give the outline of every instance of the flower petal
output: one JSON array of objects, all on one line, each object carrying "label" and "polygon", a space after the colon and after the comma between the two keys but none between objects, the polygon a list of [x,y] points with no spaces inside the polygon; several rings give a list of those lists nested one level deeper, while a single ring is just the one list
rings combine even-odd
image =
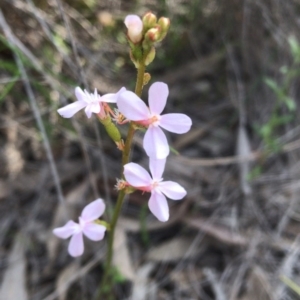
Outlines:
[{"label": "flower petal", "polygon": [[92,112],[92,108],[91,104],[88,104],[85,109],[85,112],[88,118],[91,118]]},{"label": "flower petal", "polygon": [[124,116],[130,120],[135,121],[145,120],[149,119],[150,115],[149,109],[146,105],[137,95],[130,91],[123,91],[119,96],[117,100],[117,105],[119,110]]},{"label": "flower petal", "polygon": [[165,182],[160,182],[158,185],[159,190],[169,198],[175,200],[179,200],[186,196],[187,192],[186,191],[182,186],[175,182],[171,181],[163,181]]},{"label": "flower petal", "polygon": [[143,23],[140,17],[136,15],[127,15],[124,22],[126,26],[128,29],[128,35],[131,40],[131,41],[135,43],[140,41],[142,37]]},{"label": "flower petal", "polygon": [[104,213],[105,209],[105,204],[103,200],[99,198],[88,204],[83,210],[81,214],[82,219],[86,222],[90,222],[95,220],[97,219]]},{"label": "flower petal", "polygon": [[87,105],[85,102],[81,101],[77,101],[75,102],[70,104],[57,110],[57,111],[62,117],[66,118],[70,118],[76,113]]},{"label": "flower petal", "polygon": [[149,165],[153,180],[160,180],[164,171],[166,160],[167,159],[158,159],[152,158],[150,157]]},{"label": "flower petal", "polygon": [[71,239],[68,247],[68,251],[71,256],[76,257],[82,255],[84,250],[83,237],[82,232],[77,232],[79,233],[74,234]]},{"label": "flower petal", "polygon": [[152,179],[149,174],[144,168],[139,165],[135,163],[129,163],[124,166],[124,175],[126,180],[131,186],[136,187],[145,187],[151,185],[152,181]]},{"label": "flower petal", "polygon": [[109,93],[102,96],[101,97],[101,101],[103,102],[116,103],[118,98],[120,95],[122,93],[127,90],[125,89],[127,88],[123,87],[116,93]]},{"label": "flower petal", "polygon": [[90,239],[90,240],[97,241],[101,240],[104,238],[104,234],[106,230],[105,226],[98,224],[93,223],[89,223],[84,226],[83,231],[84,235]]},{"label": "flower petal", "polygon": [[140,17],[136,15],[127,15],[124,21],[126,27],[132,31],[137,34],[141,33],[141,32],[143,29],[143,23]]},{"label": "flower petal", "polygon": [[91,108],[90,109],[93,113],[97,113],[96,114],[100,112],[101,106],[100,108],[100,104],[99,102],[97,103],[98,102],[94,103],[96,102],[89,104]]},{"label": "flower petal", "polygon": [[167,99],[169,92],[168,85],[162,82],[154,82],[149,89],[149,98],[148,100],[151,113],[160,115],[163,110],[165,107]]},{"label": "flower petal", "polygon": [[75,221],[70,220],[62,227],[56,228],[53,230],[53,234],[54,234],[58,237],[63,239],[67,239],[68,238],[72,235],[78,230],[79,226],[80,225],[74,222]]},{"label": "flower petal", "polygon": [[162,159],[166,158],[169,154],[169,146],[165,135],[162,130],[158,127],[152,126],[150,126],[146,132],[144,138],[143,142],[143,146],[148,156],[152,158],[152,157],[158,159]]},{"label": "flower petal", "polygon": [[152,192],[149,201],[148,205],[150,210],[153,214],[159,221],[164,222],[168,220],[169,218],[169,209],[167,201],[164,195],[160,194],[156,192]]},{"label": "flower petal", "polygon": [[86,102],[86,96],[84,92],[80,87],[76,87],[75,90],[75,95],[78,100],[79,101]]},{"label": "flower petal", "polygon": [[158,125],[171,132],[173,132],[179,134],[185,133],[190,130],[192,123],[192,121],[187,115],[178,113],[173,113],[169,114],[166,114],[161,116],[161,118]]}]

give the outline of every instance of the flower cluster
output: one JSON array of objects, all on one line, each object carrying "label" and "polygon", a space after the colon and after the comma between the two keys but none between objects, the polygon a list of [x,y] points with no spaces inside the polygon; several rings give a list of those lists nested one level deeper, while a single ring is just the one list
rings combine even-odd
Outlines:
[{"label": "flower cluster", "polygon": [[[151,194],[148,204],[150,210],[158,220],[164,222],[169,219],[169,209],[166,197],[175,200],[181,200],[186,194],[185,188],[173,181],[164,181],[162,177],[170,150],[167,139],[162,129],[179,134],[183,134],[190,130],[192,123],[191,119],[183,113],[172,113],[162,114],[167,102],[169,91],[167,84],[160,82],[155,82],[150,87],[148,93],[148,105],[134,93],[123,87],[118,92],[100,96],[96,89],[92,94],[78,87],[74,88],[77,101],[57,110],[63,118],[69,118],[85,107],[86,117],[91,118],[92,113],[96,114],[110,136],[120,150],[124,150],[124,144],[117,126],[130,122],[135,129],[143,128],[146,130],[143,141],[143,147],[149,158],[149,166],[151,175],[141,166],[132,162],[123,165],[122,179],[118,181],[117,186],[118,190],[125,189],[125,193],[137,190]],[[152,61],[155,55],[153,44],[162,40],[165,36],[169,27],[169,19],[161,18],[157,21],[156,16],[148,12],[141,20],[138,16],[130,15],[126,17],[125,24],[128,30],[127,35],[131,50],[131,58],[136,66],[141,62],[146,65]],[[63,227],[54,229],[53,233],[57,236],[64,239],[71,237],[68,250],[70,255],[75,257],[82,255],[84,250],[83,235],[94,241],[103,239],[106,227],[100,224],[97,219],[104,213],[105,205],[102,199],[97,199],[86,206],[83,210],[78,223],[69,220]],[[112,109],[108,104],[116,104],[117,109]],[[142,52],[143,56],[139,57]]]},{"label": "flower cluster", "polygon": [[156,16],[153,13],[149,12],[144,15],[143,19],[141,19],[136,15],[128,15],[125,19],[124,23],[127,28],[127,36],[130,47],[130,58],[137,68],[142,57],[146,58],[144,59],[145,65],[149,65],[153,61],[155,57],[155,50],[154,45],[164,39],[169,29],[170,25],[170,20],[162,16],[158,21]]}]

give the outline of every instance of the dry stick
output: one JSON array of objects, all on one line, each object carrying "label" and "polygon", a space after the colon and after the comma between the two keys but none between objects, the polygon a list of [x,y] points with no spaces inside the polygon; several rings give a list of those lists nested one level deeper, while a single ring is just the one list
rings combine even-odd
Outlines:
[{"label": "dry stick", "polygon": [[[178,159],[179,160],[188,165],[194,167],[212,167],[225,165],[236,164],[245,161],[255,161],[262,158],[267,158],[272,156],[276,154],[262,151],[255,151],[250,154],[246,156],[235,156],[221,157],[209,159],[198,159],[190,158],[182,156],[179,156]],[[285,153],[296,150],[300,148],[300,139],[297,140],[283,145],[281,153]]]},{"label": "dry stick", "polygon": [[52,43],[63,59],[68,65],[72,70],[73,72],[76,71],[76,66],[72,60],[65,54],[57,44],[55,41],[47,23],[41,14],[41,10],[36,7],[32,1],[33,0],[26,0],[27,2],[27,6],[29,7],[26,7],[29,12],[34,15],[34,16],[37,20],[41,26],[43,31],[47,37]]},{"label": "dry stick", "polygon": [[24,44],[13,34],[11,29],[7,23],[1,9],[0,10],[0,26],[1,26],[6,37],[9,42],[10,40],[10,44],[17,48],[21,51],[23,55],[29,59],[35,69],[41,73],[42,73],[45,78],[48,82],[53,88],[54,89],[58,91],[62,91],[61,87],[61,83],[55,79],[51,77],[48,73],[44,71],[44,68],[40,61],[36,58]]},{"label": "dry stick", "polygon": [[[47,24],[44,20],[46,16],[44,15],[42,11],[35,7],[31,0],[27,0],[28,4],[23,3],[19,3],[23,5],[22,8],[34,14],[38,20],[47,36],[52,42],[57,49],[70,66],[74,69],[75,65],[68,57],[61,52],[54,42],[50,31]],[[80,130],[80,127],[76,121],[72,119],[72,123],[79,135],[83,153],[87,166],[90,179],[95,196],[98,197],[98,193],[97,186],[93,178],[92,173],[91,163],[88,154],[88,150]],[[108,177],[104,163],[106,162],[101,151],[100,156],[103,177],[105,189],[106,199],[109,203],[110,197],[110,192],[108,184]],[[73,49],[76,59],[78,68],[81,69],[80,65],[75,42],[71,33],[70,28],[66,19],[67,18],[63,18],[66,27],[69,33],[69,40],[71,41]],[[100,149],[103,147],[101,145],[99,129],[95,126],[95,122],[93,122],[95,129],[97,143]],[[83,72],[84,71],[80,72],[81,80],[87,87],[87,84]],[[61,16],[64,16],[64,10],[60,9]],[[60,8],[62,6],[58,5]]]},{"label": "dry stick", "polygon": [[204,267],[203,272],[206,277],[208,281],[211,285],[213,289],[216,299],[217,300],[226,300],[227,298],[221,283],[217,277],[216,273],[210,268],[205,268]]},{"label": "dry stick", "polygon": [[[276,278],[280,278],[280,276],[285,276],[289,278],[292,277],[293,273],[293,269],[296,264],[298,260],[299,255],[300,243],[300,235],[298,235],[295,240],[290,250],[287,254],[280,267],[277,273],[277,274]],[[278,279],[279,283],[275,290],[275,300],[279,300],[284,299],[285,290],[287,285],[279,280]]]},{"label": "dry stick", "polygon": [[[64,22],[66,28],[72,45],[72,49],[77,63],[81,80],[87,89],[88,83],[87,85],[86,75],[80,63],[79,55],[78,54],[77,47],[72,31],[71,26],[67,17],[64,9],[62,4],[60,0],[55,0],[58,6]],[[102,175],[104,183],[105,194],[105,198],[108,203],[111,209],[112,205],[110,197],[110,191],[108,183],[108,176],[107,174],[105,160],[103,152],[101,149],[103,149],[100,133],[99,129],[95,120],[93,120],[93,125],[99,150],[101,165]],[[98,197],[99,191],[95,180],[91,177],[92,181],[92,185],[94,192],[95,196]]]},{"label": "dry stick", "polygon": [[[288,207],[285,211],[283,215],[280,219],[277,226],[277,232],[276,234],[278,239],[288,225],[290,221],[292,213],[295,211],[295,206],[297,206],[298,202],[298,195],[300,190],[298,186],[295,190],[295,188],[291,189],[291,199],[290,199]],[[293,158],[291,154],[289,157],[289,165],[292,166],[296,164],[298,162],[294,159]],[[289,168],[289,172],[291,169],[292,168]]]},{"label": "dry stick", "polygon": [[68,33],[70,41],[72,46],[72,50],[75,57],[76,63],[77,61],[77,66],[79,71],[80,77],[85,87],[87,87],[87,83],[86,79],[84,75],[83,69],[80,63],[79,57],[76,45],[71,29],[71,27],[64,11],[62,4],[60,0],[56,0],[56,2],[60,12],[62,18]]},{"label": "dry stick", "polygon": [[[0,10],[0,24],[7,39],[13,47],[16,47],[23,55],[29,59],[34,68],[41,73],[53,89],[62,93],[63,98],[65,93],[66,95],[66,90],[61,88],[61,83],[51,76],[45,71],[43,66],[41,63],[30,51],[13,33],[11,29],[7,23],[1,9]],[[87,148],[78,123],[76,120],[72,120],[73,125],[78,134],[82,148],[84,156],[88,169],[89,174],[93,173],[92,172],[90,166],[89,162],[89,158],[87,152]],[[67,93],[69,97],[72,94]]]},{"label": "dry stick", "polygon": [[[99,263],[103,258],[103,253],[101,253],[96,256],[80,268],[81,269],[77,272],[71,277],[69,279],[60,290],[60,292],[68,291],[67,290],[71,285],[71,284],[75,282],[79,279],[83,277],[92,270],[95,266],[99,264]],[[56,290],[44,298],[42,299],[45,300],[54,300],[58,299],[61,295],[58,290]]]},{"label": "dry stick", "polygon": [[[71,42],[73,53],[75,57],[75,62],[76,60],[79,72],[79,75],[85,87],[87,88],[87,83],[86,79],[84,75],[83,69],[81,66],[79,58],[75,41],[72,34],[71,27],[65,14],[62,4],[60,0],[56,0],[57,5],[62,18],[66,28]],[[99,193],[95,179],[92,175],[92,173],[90,170],[89,174],[90,180],[95,198],[98,198]],[[91,162],[88,155],[87,154],[86,159],[86,160],[88,164],[88,169],[91,170]]]},{"label": "dry stick", "polygon": [[[230,46],[226,46],[229,62],[232,68],[235,75],[236,81],[236,93],[234,93],[230,87],[230,82],[228,79],[229,92],[231,97],[236,99],[238,103],[239,122],[239,126],[238,130],[236,151],[239,156],[243,156],[247,155],[251,152],[249,140],[247,132],[245,127],[247,118],[245,103],[245,93],[244,86],[242,82],[242,78],[238,64],[235,58],[232,50]],[[251,187],[247,179],[249,172],[249,161],[241,161],[239,164],[239,169],[240,187],[245,197],[251,195]],[[239,208],[241,209],[245,201],[240,201]]]},{"label": "dry stick", "polygon": [[[15,51],[15,60],[20,71],[26,92],[38,126],[42,134],[43,138],[43,143],[50,166],[59,200],[65,207],[64,203],[64,199],[56,166],[54,160],[50,145],[45,129],[35,97],[30,84],[28,78],[26,71],[22,62],[18,54]],[[11,31],[5,19],[1,9],[0,10],[0,24],[4,32],[6,37],[11,44],[15,46],[16,42],[13,38]],[[65,208],[65,214],[67,217],[67,212]],[[37,66],[41,67],[38,63]]]},{"label": "dry stick", "polygon": [[[46,153],[50,165],[52,176],[53,176],[56,189],[59,200],[63,206],[64,212],[66,217],[68,216],[68,212],[67,212],[60,182],[60,180],[54,160],[52,152],[48,138],[45,129],[39,110],[33,91],[29,82],[27,74],[23,64],[20,58],[17,53],[14,53],[16,63],[21,73],[21,75],[27,95],[29,99],[30,105],[34,114],[38,127],[42,135],[43,139],[43,143]],[[2,17],[2,13],[0,10],[0,20]]]}]

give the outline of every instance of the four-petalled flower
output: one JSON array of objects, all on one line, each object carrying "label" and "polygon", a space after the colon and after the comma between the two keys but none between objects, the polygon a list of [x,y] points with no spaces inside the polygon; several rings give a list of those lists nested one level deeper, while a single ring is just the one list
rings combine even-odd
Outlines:
[{"label": "four-petalled flower", "polygon": [[105,209],[105,204],[102,199],[97,199],[86,206],[83,210],[79,219],[79,224],[71,220],[67,222],[64,226],[54,229],[53,232],[57,237],[64,239],[71,237],[71,239],[68,247],[68,251],[71,256],[76,257],[82,255],[84,250],[83,234],[91,240],[96,241],[102,240],[106,231],[106,227],[102,225],[94,223],[103,213]]},{"label": "four-petalled flower", "polygon": [[148,127],[143,140],[143,146],[147,154],[150,158],[163,159],[169,155],[169,146],[165,135],[160,127],[164,128],[166,130],[179,134],[185,133],[190,130],[192,123],[191,119],[187,115],[179,113],[173,113],[161,115],[162,112],[165,107],[169,92],[168,87],[165,83],[157,82],[152,84],[149,90],[149,109],[146,105],[137,95],[130,91],[125,91],[118,96],[117,104],[119,111],[128,119],[144,126]]},{"label": "four-petalled flower", "polygon": [[68,105],[57,110],[60,115],[65,118],[70,118],[81,109],[85,108],[85,112],[88,118],[90,118],[93,112],[97,114],[100,113],[102,107],[101,102],[116,103],[117,99],[120,94],[126,90],[123,86],[117,93],[111,93],[101,96],[98,94],[96,88],[94,93],[88,93],[85,89],[84,91],[79,87],[75,87],[75,93],[77,101]]},{"label": "four-petalled flower", "polygon": [[135,163],[129,163],[124,166],[124,175],[126,180],[131,186],[135,188],[146,192],[150,192],[151,194],[148,204],[150,211],[156,216],[158,220],[164,222],[169,219],[169,209],[167,201],[165,196],[171,199],[175,200],[179,200],[183,198],[186,194],[185,190],[182,186],[175,182],[171,181],[163,181],[162,175],[164,170],[166,159],[158,160],[151,158],[149,165],[152,176],[142,167]]}]

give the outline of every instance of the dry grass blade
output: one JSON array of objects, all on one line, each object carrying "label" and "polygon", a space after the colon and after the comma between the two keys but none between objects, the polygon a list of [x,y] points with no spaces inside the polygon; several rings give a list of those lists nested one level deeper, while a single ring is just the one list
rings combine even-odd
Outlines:
[{"label": "dry grass blade", "polygon": [[[59,293],[60,291],[60,293],[67,289],[71,284],[75,282],[80,278],[84,276],[101,261],[104,255],[104,254],[102,251],[101,253],[83,266],[74,274],[70,277],[67,285],[61,286]],[[59,295],[57,290],[56,290],[43,299],[44,300],[56,300]]]},{"label": "dry grass blade", "polygon": [[[236,156],[220,157],[209,159],[195,159],[182,156],[178,156],[178,158],[177,159],[191,167],[212,167],[226,165],[237,164],[243,162],[248,162],[255,161],[261,158],[266,158],[266,154],[269,154],[262,151],[254,151],[249,154],[250,155],[242,156]],[[300,149],[300,140],[297,140],[283,145],[282,150],[283,153],[286,153]]]},{"label": "dry grass blade", "polygon": [[186,217],[185,219],[184,217],[184,222],[188,225],[193,227],[204,232],[207,235],[226,245],[231,246],[235,246],[244,247],[248,245],[248,241],[246,238],[239,234],[231,231],[230,230],[215,224],[210,223],[209,220],[205,220],[198,217],[199,218]]},{"label": "dry grass blade", "polygon": [[[20,58],[17,52],[14,53],[16,63],[19,69],[29,101],[35,118],[40,131],[43,137],[43,142],[45,150],[50,166],[59,200],[63,203],[64,199],[62,193],[59,176],[57,170],[50,145],[46,132],[41,116],[34,94],[32,89],[25,69],[23,63]],[[6,22],[1,10],[0,11],[0,23],[6,35],[9,42],[14,45],[16,41],[13,36],[11,30]]]},{"label": "dry grass blade", "polygon": [[247,283],[247,289],[246,293],[241,300],[251,300],[255,299],[264,300],[270,300],[274,299],[273,297],[272,288],[269,281],[268,276],[268,275],[263,269],[258,266],[254,266],[251,271],[249,277],[249,279]]},{"label": "dry grass blade", "polygon": [[190,258],[195,256],[199,253],[199,249],[194,247],[191,248],[192,242],[193,244],[194,238],[192,237],[179,236],[169,241],[165,242],[158,246],[151,248],[147,255],[147,259],[158,262],[166,262],[179,260],[183,258]]},{"label": "dry grass blade", "polygon": [[199,77],[200,76],[204,74],[211,73],[212,73],[214,68],[220,63],[223,58],[224,60],[224,51],[219,51],[221,52],[214,53],[208,56],[197,61],[193,61],[183,67],[181,66],[177,70],[173,70],[162,77],[161,76],[160,81],[167,82],[171,85],[174,83],[180,82],[186,80],[187,76],[188,73],[189,75],[189,81]]},{"label": "dry grass blade", "polygon": [[218,300],[226,300],[227,298],[222,286],[217,277],[215,273],[212,269],[206,268],[203,271],[204,274],[212,286],[215,294],[215,299]]},{"label": "dry grass blade", "polygon": [[74,261],[62,270],[58,276],[58,278],[56,284],[56,290],[58,297],[59,300],[66,300],[68,288],[71,285],[73,276],[78,272],[79,266],[77,261]]},{"label": "dry grass blade", "polygon": [[289,278],[292,278],[293,270],[295,265],[298,260],[299,252],[300,246],[299,248],[300,242],[300,236],[297,236],[296,240],[294,242],[294,247],[290,249],[290,252],[288,252],[280,267],[278,271],[278,280],[279,284],[278,284],[274,293],[274,299],[277,300],[284,299],[286,284],[282,282],[279,278],[283,275]]},{"label": "dry grass blade", "polygon": [[131,300],[134,300],[147,299],[148,290],[149,288],[148,286],[149,276],[154,267],[154,263],[148,263],[144,265],[143,265],[137,270],[134,282],[133,283],[133,289],[132,293]]},{"label": "dry grass blade", "polygon": [[113,259],[113,263],[114,265],[117,269],[125,278],[130,280],[134,280],[135,276],[135,272],[133,266],[130,256],[129,251],[127,244],[127,238],[126,233],[123,227],[122,228],[119,224],[116,226],[115,233],[115,240],[113,248],[114,254]]},{"label": "dry grass blade", "polygon": [[11,44],[14,47],[18,48],[22,53],[24,55],[27,57],[35,68],[37,70],[43,74],[45,78],[48,82],[53,88],[55,90],[61,91],[61,85],[59,81],[58,81],[47,73],[39,59],[35,57],[29,49],[13,34],[13,32],[7,23],[1,9],[0,10],[0,24],[7,39]]},{"label": "dry grass blade", "polygon": [[7,130],[7,135],[8,141],[5,147],[4,152],[6,162],[7,170],[8,168],[9,178],[13,181],[16,177],[22,170],[25,164],[24,160],[20,151],[17,147],[18,131],[16,126],[14,127],[9,127]]},{"label": "dry grass blade", "polygon": [[19,233],[15,236],[13,247],[9,256],[8,262],[9,264],[7,270],[5,271],[2,283],[0,290],[0,299],[3,300],[14,300],[12,299],[21,300],[29,300],[28,295],[26,287],[26,271],[25,248],[23,235]]},{"label": "dry grass blade", "polygon": [[[244,126],[242,124],[239,128],[238,132],[237,145],[237,155],[240,157],[246,157],[250,155],[251,154],[251,150],[248,135]],[[239,164],[241,190],[243,191],[244,195],[249,195],[252,191],[251,192],[251,187],[248,181],[249,169],[249,161],[241,161]]]}]

